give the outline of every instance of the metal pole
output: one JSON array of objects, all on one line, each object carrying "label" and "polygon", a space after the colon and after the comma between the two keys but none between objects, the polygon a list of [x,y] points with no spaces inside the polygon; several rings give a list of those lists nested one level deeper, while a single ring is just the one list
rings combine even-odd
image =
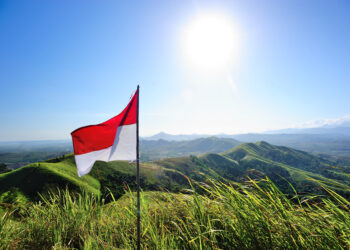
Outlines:
[{"label": "metal pole", "polygon": [[137,250],[140,250],[140,178],[139,159],[139,84],[137,87],[137,143],[136,147],[137,155],[137,171],[136,175],[137,185]]}]

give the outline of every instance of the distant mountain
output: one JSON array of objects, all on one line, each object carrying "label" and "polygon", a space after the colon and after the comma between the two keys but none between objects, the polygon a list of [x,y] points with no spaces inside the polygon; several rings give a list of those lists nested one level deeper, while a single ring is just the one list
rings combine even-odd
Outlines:
[{"label": "distant mountain", "polygon": [[146,137],[142,137],[143,140],[161,140],[174,141],[191,140],[195,139],[202,138],[210,137],[210,135],[200,134],[193,134],[183,135],[185,134],[174,135],[163,132],[161,132],[152,136]]},{"label": "distant mountain", "polygon": [[224,138],[209,137],[207,138],[203,138],[191,140],[179,141],[155,140],[140,140],[140,146],[141,160],[146,161],[157,160],[170,157],[176,157],[192,155],[196,155],[206,153],[219,153],[225,151],[234,147],[242,143],[234,139]]}]

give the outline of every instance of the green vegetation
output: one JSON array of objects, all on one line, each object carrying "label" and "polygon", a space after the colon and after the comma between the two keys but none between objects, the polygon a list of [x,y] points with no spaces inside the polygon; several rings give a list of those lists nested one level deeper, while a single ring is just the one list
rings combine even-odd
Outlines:
[{"label": "green vegetation", "polygon": [[68,157],[62,157],[59,162],[54,163],[48,162],[34,163],[16,170],[6,173],[0,175],[0,193],[7,193],[5,201],[1,200],[8,203],[14,201],[18,197],[24,197],[30,200],[38,200],[38,192],[41,193],[48,190],[54,190],[58,187],[63,188],[67,187],[71,190],[80,190],[82,189],[92,193],[98,196],[100,193],[100,183],[90,176],[84,176],[83,178],[79,178],[76,173],[76,168],[72,156]]},{"label": "green vegetation", "polygon": [[[348,201],[325,187],[325,191],[329,192],[330,197],[322,197],[316,202],[311,198],[300,200],[296,194],[293,199],[287,198],[273,183],[268,180],[260,183],[250,181],[245,183],[246,187],[228,185],[216,182],[209,182],[198,185],[188,191],[191,194],[175,194],[164,192],[142,192],[141,197],[142,249],[347,249],[350,245],[350,214]],[[104,200],[90,193],[71,193],[67,190],[58,192],[42,197],[41,201],[30,205],[9,207],[0,214],[0,248],[13,249],[65,249],[69,248],[82,249],[135,249],[136,237],[136,217],[135,194],[129,192],[118,200],[106,204]],[[204,192],[201,196],[195,189],[200,189]]]},{"label": "green vegetation", "polygon": [[[185,175],[194,181],[205,182],[208,178],[228,183],[243,182],[250,178],[257,180],[268,177],[286,194],[293,195],[294,192],[289,183],[293,185],[300,194],[327,194],[321,187],[309,179],[316,179],[323,182],[325,186],[336,191],[345,197],[349,197],[348,188],[350,184],[350,177],[347,173],[350,168],[345,161],[341,163],[289,148],[274,146],[264,142],[242,144],[230,150],[220,154],[210,153],[197,156],[190,156],[165,159],[153,162],[145,162],[141,164],[141,185],[144,190],[161,191],[165,190],[176,193],[189,187]],[[104,197],[111,192],[117,199],[123,195],[127,184],[132,192],[136,187],[135,178],[136,168],[134,163],[124,162],[96,162],[94,167],[90,174],[82,178],[78,178],[73,154],[63,156],[38,163],[34,163],[7,173],[0,174],[0,192],[7,195],[0,195],[0,203],[4,198],[8,202],[19,197],[24,197],[28,200],[35,201],[39,199],[38,193],[42,193],[47,190],[67,187],[71,190],[84,190]]]},{"label": "green vegetation", "polygon": [[[58,188],[69,188],[69,190],[83,190],[99,196],[112,192],[117,199],[123,195],[125,186],[128,185],[131,190],[135,190],[136,186],[135,179],[136,168],[135,164],[123,161],[113,162],[108,163],[104,162],[97,162],[90,174],[86,175],[81,178],[78,177],[73,155],[69,154],[61,157],[38,163],[34,163],[7,173],[0,174],[0,194],[6,194],[6,196],[0,196],[0,202],[10,203],[18,197],[24,197],[28,200],[35,201],[39,199],[38,193],[43,193],[48,190],[54,190]],[[141,163],[141,185],[146,190],[166,190],[174,192],[178,191],[187,185],[185,177],[180,173],[175,172],[171,170],[164,169],[152,163]]]}]

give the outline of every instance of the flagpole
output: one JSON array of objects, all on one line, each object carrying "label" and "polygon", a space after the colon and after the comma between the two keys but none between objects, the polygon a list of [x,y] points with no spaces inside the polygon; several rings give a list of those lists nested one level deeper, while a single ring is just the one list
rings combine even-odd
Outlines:
[{"label": "flagpole", "polygon": [[137,187],[137,250],[140,250],[140,178],[139,159],[139,84],[137,87],[137,142],[136,146],[137,156],[137,169],[136,173]]}]

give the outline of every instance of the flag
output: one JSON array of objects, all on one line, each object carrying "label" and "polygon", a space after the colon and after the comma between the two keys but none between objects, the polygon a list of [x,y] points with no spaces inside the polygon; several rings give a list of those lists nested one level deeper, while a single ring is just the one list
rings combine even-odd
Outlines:
[{"label": "flag", "polygon": [[137,90],[126,108],[118,115],[100,124],[82,127],[77,129],[71,133],[73,144],[76,165],[78,170],[78,174],[80,177],[90,172],[95,162],[99,160],[107,162],[117,160],[127,160],[131,161],[137,159],[137,144],[138,96],[138,90]]}]

